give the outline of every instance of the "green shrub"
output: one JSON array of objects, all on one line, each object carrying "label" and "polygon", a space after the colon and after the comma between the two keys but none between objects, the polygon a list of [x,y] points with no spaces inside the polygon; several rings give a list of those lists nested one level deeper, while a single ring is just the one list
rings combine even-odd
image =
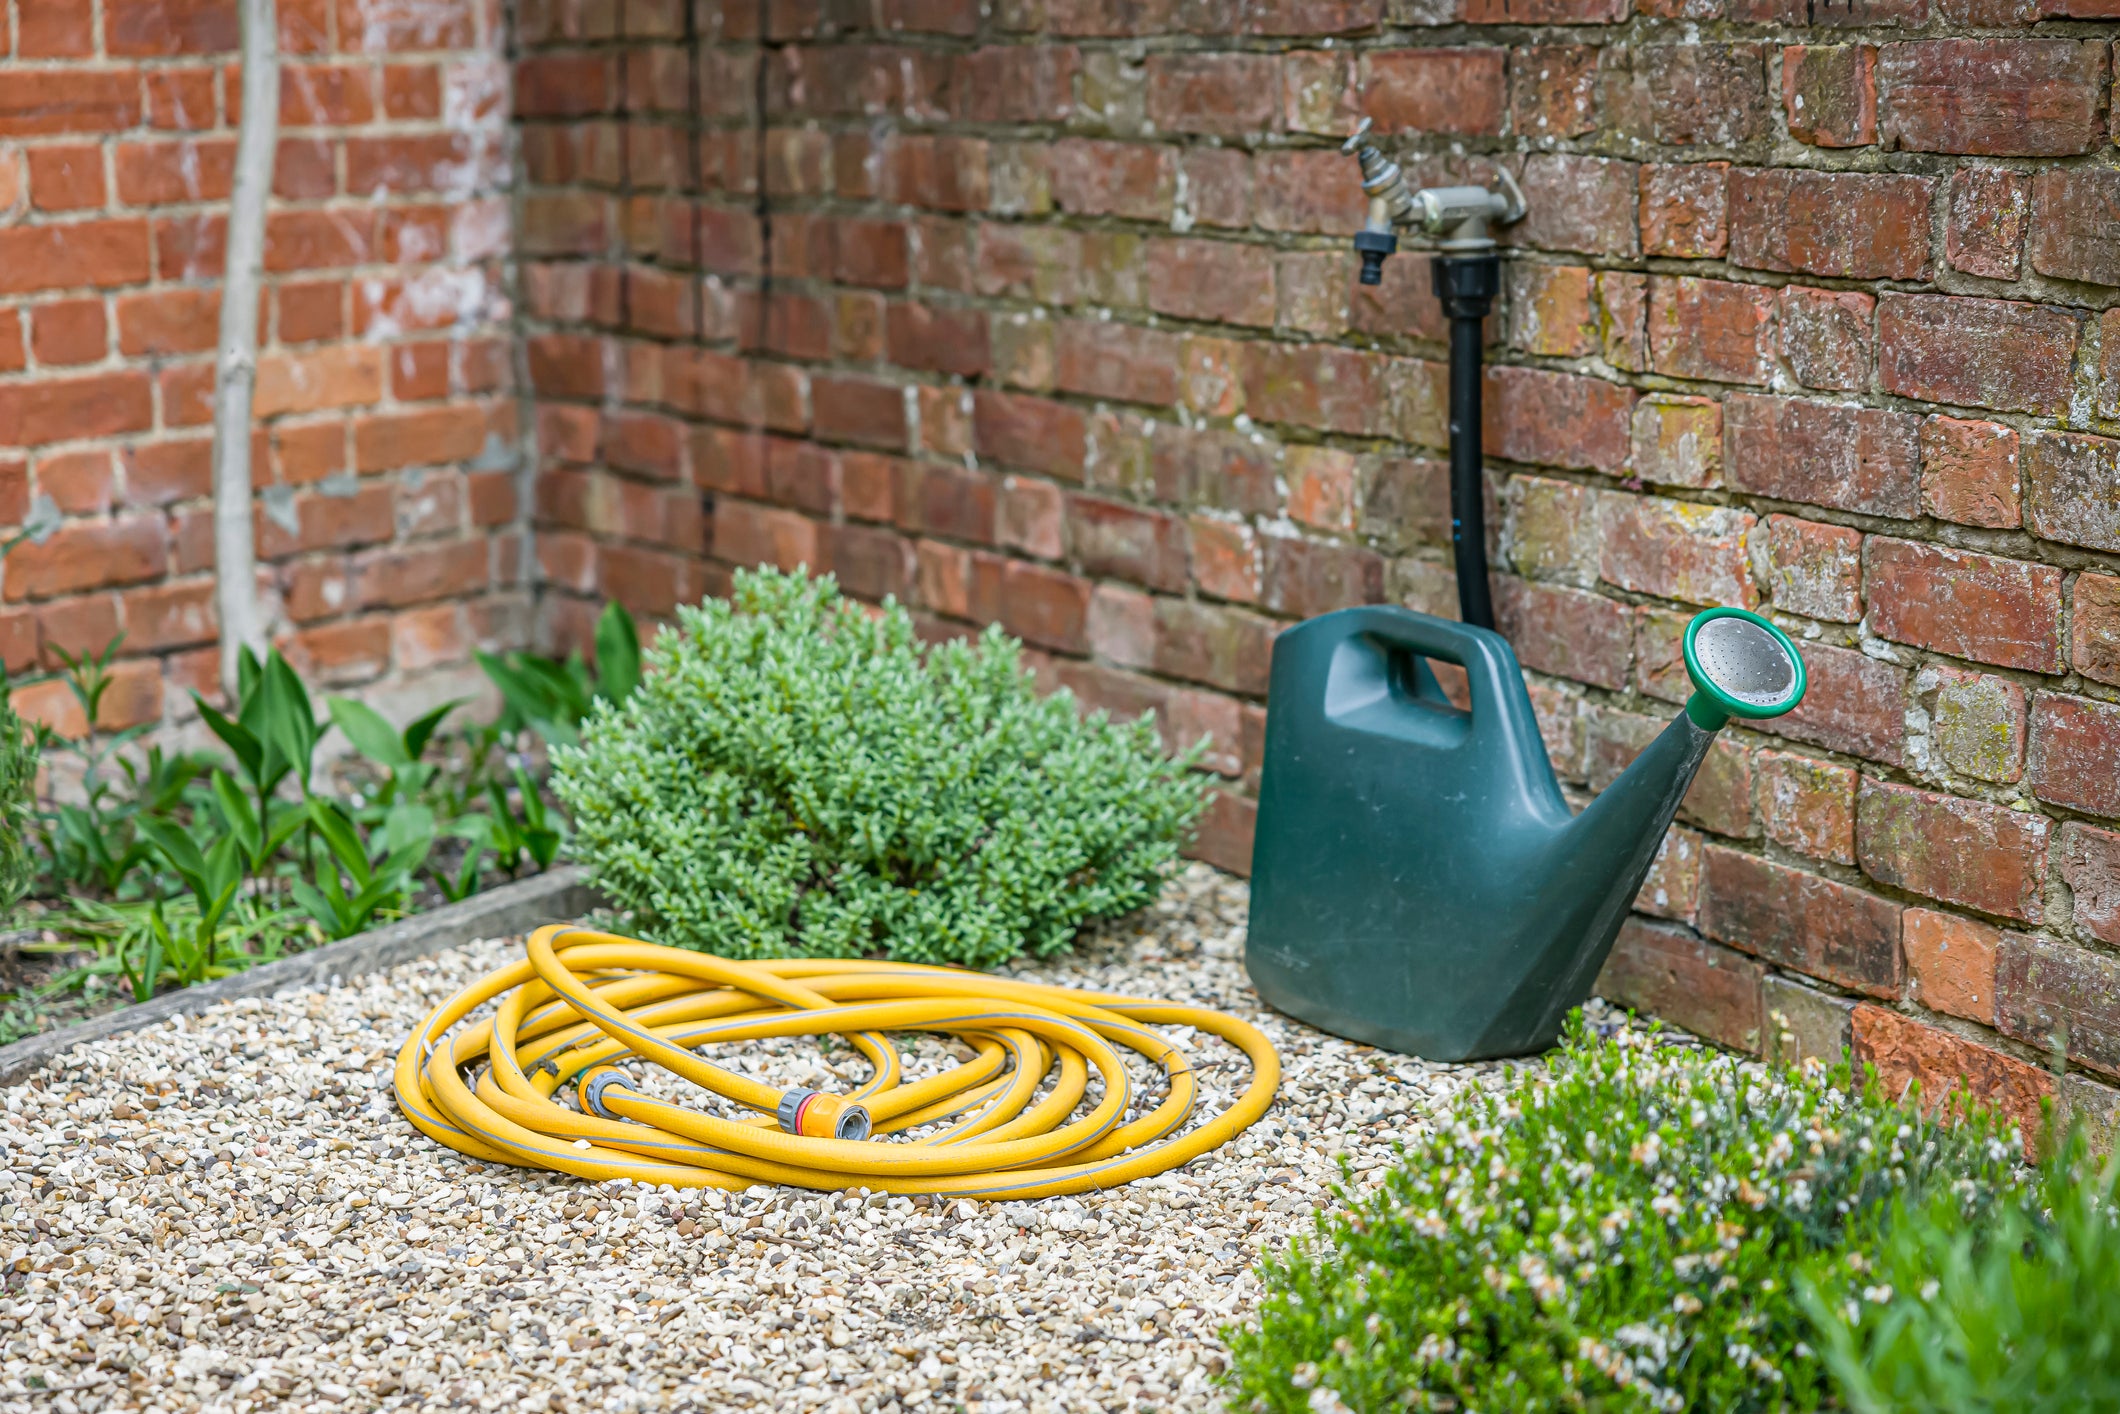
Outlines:
[{"label": "green shrub", "polygon": [[1045,955],[1065,945],[1084,921],[1129,912],[1154,898],[1205,798],[1190,761],[1164,758],[1152,723],[1081,719],[1069,694],[1037,695],[1014,642],[998,632],[923,649],[908,613],[892,601],[878,614],[842,597],[832,581],[766,571],[738,575],[731,599],[687,609],[653,644],[641,688],[621,702],[599,702],[583,725],[580,748],[553,748],[554,789],[574,818],[574,851],[634,924],[661,941],[737,957],[882,953],[900,959],[991,966],[1023,950]]},{"label": "green shrub", "polygon": [[1923,1117],[1916,1106],[1838,1090],[1822,1067],[1782,1072],[1627,1032],[1600,1041],[1576,1020],[1549,1065],[1518,1071],[1501,1093],[1466,1090],[1373,1193],[1357,1197],[1262,1270],[1267,1290],[1257,1328],[1229,1332],[1236,1407],[1327,1414],[1345,1409],[1505,1411],[1794,1410],[1817,1408],[1831,1390],[1792,1283],[1799,1262],[1824,1252],[1854,1281],[1896,1195],[1952,1191],[1974,1203],[2011,1182],[2021,1147],[1978,1114],[1953,1127]]},{"label": "green shrub", "polygon": [[12,907],[28,889],[36,869],[31,844],[34,829],[35,789],[40,757],[35,737],[10,704],[5,673],[0,671],[0,911]]},{"label": "green shrub", "polygon": [[1863,1414],[1951,1411],[1955,1414],[2053,1414],[2120,1409],[2120,1224],[2114,1212],[2114,1167],[2092,1167],[2074,1136],[2042,1168],[2039,1183],[1993,1213],[1972,1213],[1945,1193],[1897,1220],[1860,1292],[1841,1290],[1832,1278],[1805,1284],[1804,1301],[1817,1323],[1825,1356],[1849,1408]]}]

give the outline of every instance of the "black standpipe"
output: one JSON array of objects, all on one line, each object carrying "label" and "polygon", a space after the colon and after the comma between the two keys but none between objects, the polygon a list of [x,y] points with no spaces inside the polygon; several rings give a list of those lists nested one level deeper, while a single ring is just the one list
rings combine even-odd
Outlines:
[{"label": "black standpipe", "polygon": [[1485,629],[1495,626],[1488,574],[1484,512],[1482,401],[1484,323],[1498,291],[1500,261],[1495,253],[1435,256],[1431,259],[1435,293],[1450,321],[1448,405],[1453,548],[1461,621]]},{"label": "black standpipe", "polygon": [[1486,556],[1481,402],[1484,324],[1498,292],[1500,263],[1490,225],[1514,222],[1525,214],[1524,196],[1504,165],[1494,171],[1500,191],[1472,185],[1409,189],[1401,169],[1369,137],[1371,122],[1365,118],[1342,150],[1358,160],[1369,205],[1368,219],[1352,243],[1361,260],[1359,279],[1363,285],[1381,284],[1385,260],[1397,250],[1399,228],[1418,228],[1441,245],[1431,262],[1434,290],[1450,323],[1449,374],[1449,419],[1453,550],[1461,622],[1486,629],[1495,627]]}]

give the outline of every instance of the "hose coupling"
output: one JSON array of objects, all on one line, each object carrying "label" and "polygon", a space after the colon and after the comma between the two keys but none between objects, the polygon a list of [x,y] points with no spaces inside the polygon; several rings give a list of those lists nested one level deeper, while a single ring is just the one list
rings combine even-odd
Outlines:
[{"label": "hose coupling", "polygon": [[619,1120],[624,1117],[611,1113],[602,1102],[602,1096],[605,1089],[613,1083],[629,1084],[632,1078],[624,1072],[614,1068],[599,1068],[583,1081],[581,1092],[582,1100],[600,1117],[611,1120]]},{"label": "hose coupling", "polygon": [[810,1090],[789,1090],[782,1094],[776,1115],[782,1131],[800,1136],[858,1141],[869,1139],[872,1131],[871,1118],[866,1108],[841,1096]]}]

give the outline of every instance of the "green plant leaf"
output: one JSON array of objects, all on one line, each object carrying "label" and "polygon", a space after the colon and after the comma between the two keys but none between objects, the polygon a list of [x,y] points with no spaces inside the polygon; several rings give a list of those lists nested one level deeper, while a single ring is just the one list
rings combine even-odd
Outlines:
[{"label": "green plant leaf", "polygon": [[263,744],[249,728],[223,714],[197,693],[193,691],[194,702],[210,730],[227,745],[254,789],[262,787],[265,767]]},{"label": "green plant leaf", "polygon": [[388,767],[397,768],[411,765],[417,753],[409,752],[406,743],[382,715],[366,705],[345,697],[335,696],[327,699],[327,708],[330,716],[356,750],[371,760]]},{"label": "green plant leaf", "polygon": [[211,789],[224,826],[241,845],[247,857],[254,862],[262,862],[264,837],[252,803],[228,772],[217,768],[211,776]]},{"label": "green plant leaf", "polygon": [[194,896],[203,910],[215,891],[211,881],[211,872],[205,857],[186,832],[171,821],[144,816],[136,822],[137,828],[153,845]]},{"label": "green plant leaf", "polygon": [[466,699],[456,698],[445,702],[419,717],[407,726],[401,736],[404,753],[415,762],[420,759],[443,721],[456,707],[461,705]]},{"label": "green plant leaf", "polygon": [[631,695],[641,680],[640,645],[633,618],[615,601],[608,603],[599,618],[595,633],[598,675],[595,697],[619,702]]},{"label": "green plant leaf", "polygon": [[[305,804],[309,818],[338,866],[352,879],[356,888],[367,886],[373,875],[368,853],[359,837],[357,828],[337,803],[311,796]],[[318,878],[318,885],[330,889],[337,881],[327,869]]]}]

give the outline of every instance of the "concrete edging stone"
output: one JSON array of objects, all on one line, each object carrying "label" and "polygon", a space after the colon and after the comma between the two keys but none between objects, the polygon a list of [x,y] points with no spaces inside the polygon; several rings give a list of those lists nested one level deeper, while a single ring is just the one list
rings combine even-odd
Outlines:
[{"label": "concrete edging stone", "polygon": [[329,985],[380,971],[478,939],[524,933],[545,922],[575,920],[597,905],[599,896],[580,867],[567,865],[235,975],[169,993],[68,1026],[0,1047],[0,1086],[16,1084],[75,1047],[200,1012],[224,1001]]}]

